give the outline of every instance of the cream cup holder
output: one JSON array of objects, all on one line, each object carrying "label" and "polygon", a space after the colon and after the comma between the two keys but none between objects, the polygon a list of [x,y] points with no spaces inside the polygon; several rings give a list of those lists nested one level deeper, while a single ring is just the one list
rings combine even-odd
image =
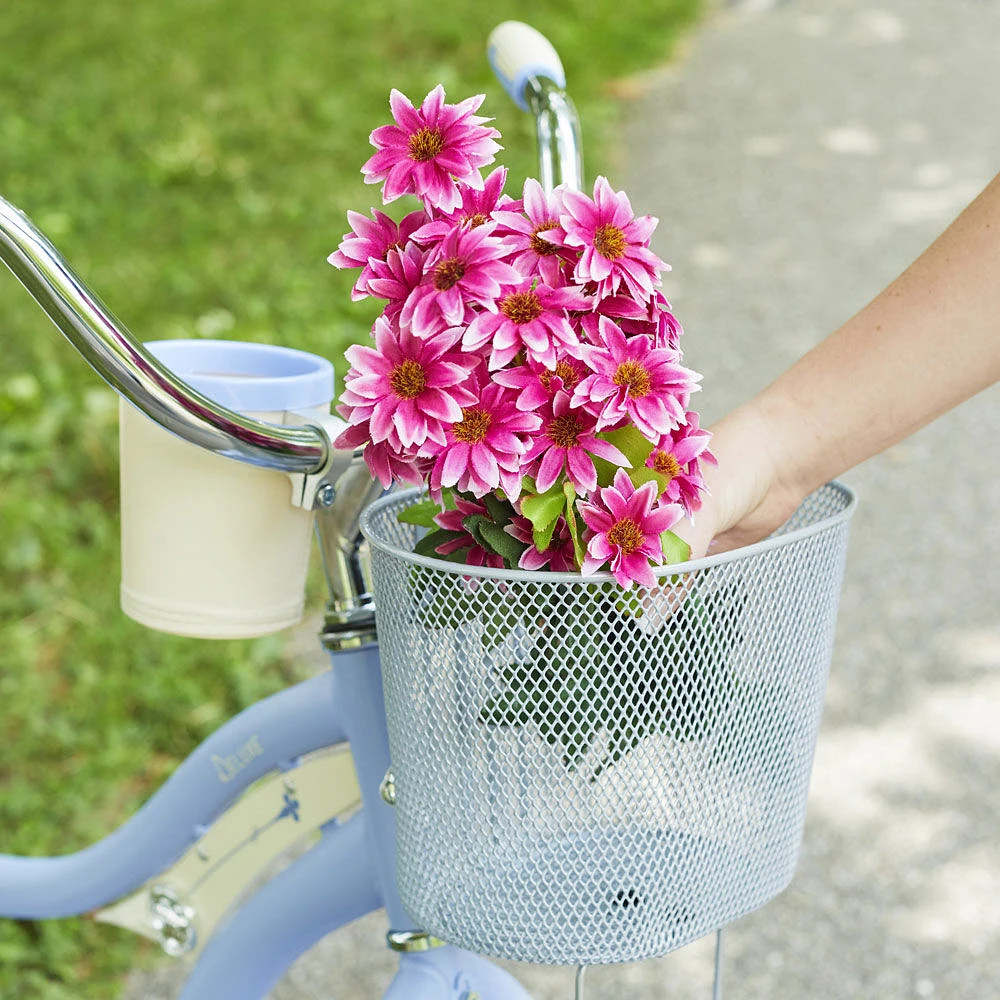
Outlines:
[{"label": "cream cup holder", "polygon": [[[298,622],[302,615],[313,524],[313,512],[292,505],[289,476],[210,453],[164,430],[124,400],[120,406],[122,610],[134,620],[163,632],[203,638],[259,637]],[[213,340],[177,341],[148,342],[146,349],[203,395],[233,410],[277,424],[302,422],[302,416],[327,416],[334,393],[334,370],[327,360],[301,351],[261,344]]]}]

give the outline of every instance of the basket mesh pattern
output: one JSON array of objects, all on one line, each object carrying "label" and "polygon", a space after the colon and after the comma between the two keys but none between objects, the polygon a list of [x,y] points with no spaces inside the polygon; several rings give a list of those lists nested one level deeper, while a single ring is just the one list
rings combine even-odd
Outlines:
[{"label": "basket mesh pattern", "polygon": [[417,499],[415,492],[387,497],[368,510],[362,526],[371,544],[396,803],[399,890],[406,909],[421,927],[452,943],[483,954],[539,963],[592,964],[638,960],[672,951],[761,905],[784,888],[792,877],[800,847],[808,782],[826,684],[852,495],[832,483],[811,496],[774,540],[723,557],[705,569],[664,579],[658,590],[630,599],[611,580],[509,572],[473,576],[465,567],[408,554],[421,529],[397,522],[398,510]]}]

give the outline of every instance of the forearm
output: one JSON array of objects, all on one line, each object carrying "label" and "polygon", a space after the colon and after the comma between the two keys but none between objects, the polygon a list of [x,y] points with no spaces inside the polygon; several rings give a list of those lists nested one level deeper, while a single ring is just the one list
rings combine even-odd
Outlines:
[{"label": "forearm", "polygon": [[909,269],[864,309],[804,357],[748,405],[775,433],[772,454],[779,482],[804,493],[892,445],[1000,378],[1000,175]]}]

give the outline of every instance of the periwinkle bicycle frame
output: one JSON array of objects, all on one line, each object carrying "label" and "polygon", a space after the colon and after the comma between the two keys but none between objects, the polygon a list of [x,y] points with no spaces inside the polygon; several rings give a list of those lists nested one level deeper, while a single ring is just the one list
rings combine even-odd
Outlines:
[{"label": "periwinkle bicycle frame", "polygon": [[[275,771],[292,774],[305,754],[340,745],[350,745],[363,807],[344,822],[334,817],[320,827],[321,840],[251,896],[221,924],[202,951],[182,994],[182,1000],[250,1000],[265,997],[293,960],[328,932],[382,906],[391,925],[390,945],[400,952],[400,969],[385,997],[401,1000],[530,1000],[514,978],[480,957],[427,937],[408,918],[396,890],[394,814],[381,791],[389,760],[374,614],[357,526],[361,510],[379,493],[359,454],[337,454],[319,426],[280,427],[238,414],[200,395],[147,352],[108,311],[24,215],[0,197],[0,257],[92,367],[125,398],[166,429],[210,451],[297,477],[304,492],[304,506],[317,509],[317,527],[330,593],[322,639],[331,659],[330,670],[248,708],[204,741],[133,818],[100,842],[72,855],[42,859],[0,855],[0,915],[24,919],[58,918],[95,910],[134,891],[175,863],[256,781]],[[578,122],[559,75],[531,66],[518,80],[503,82],[516,88],[515,101],[529,104],[538,124],[540,179],[547,189],[560,182],[579,188],[582,174]],[[179,908],[162,941],[183,953],[192,914]],[[286,794],[287,805],[276,819],[298,823],[296,797]]]}]

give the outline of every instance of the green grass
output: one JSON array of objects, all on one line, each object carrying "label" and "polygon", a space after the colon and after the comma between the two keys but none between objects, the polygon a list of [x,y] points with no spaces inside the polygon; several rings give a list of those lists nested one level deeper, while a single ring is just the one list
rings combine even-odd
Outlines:
[{"label": "green grass", "polygon": [[[530,119],[513,108],[490,77],[482,50],[490,27],[506,18],[526,19],[548,34],[562,54],[584,125],[589,176],[614,170],[616,102],[608,95],[608,81],[667,59],[678,31],[695,17],[700,0],[514,0],[489,6],[468,0],[384,0],[366,5],[337,0],[154,0],[133,4],[113,0],[6,0],[0,7],[0,192],[28,213],[138,338],[220,336],[293,345],[337,359],[349,343],[365,338],[373,310],[348,303],[349,279],[324,263],[345,229],[344,212],[373,205],[377,192],[360,181],[369,130],[388,120],[387,91],[394,85],[415,100],[442,81],[453,100],[482,91],[502,133],[514,189],[534,166]],[[282,638],[212,644],[154,634],[125,619],[118,610],[116,404],[12,278],[0,283],[0,851],[39,855],[79,849],[117,827],[206,735],[238,709],[302,676],[285,655]],[[155,952],[114,929],[75,919],[56,922],[0,921],[0,999],[61,1000],[111,996],[130,965],[155,960]]]}]

